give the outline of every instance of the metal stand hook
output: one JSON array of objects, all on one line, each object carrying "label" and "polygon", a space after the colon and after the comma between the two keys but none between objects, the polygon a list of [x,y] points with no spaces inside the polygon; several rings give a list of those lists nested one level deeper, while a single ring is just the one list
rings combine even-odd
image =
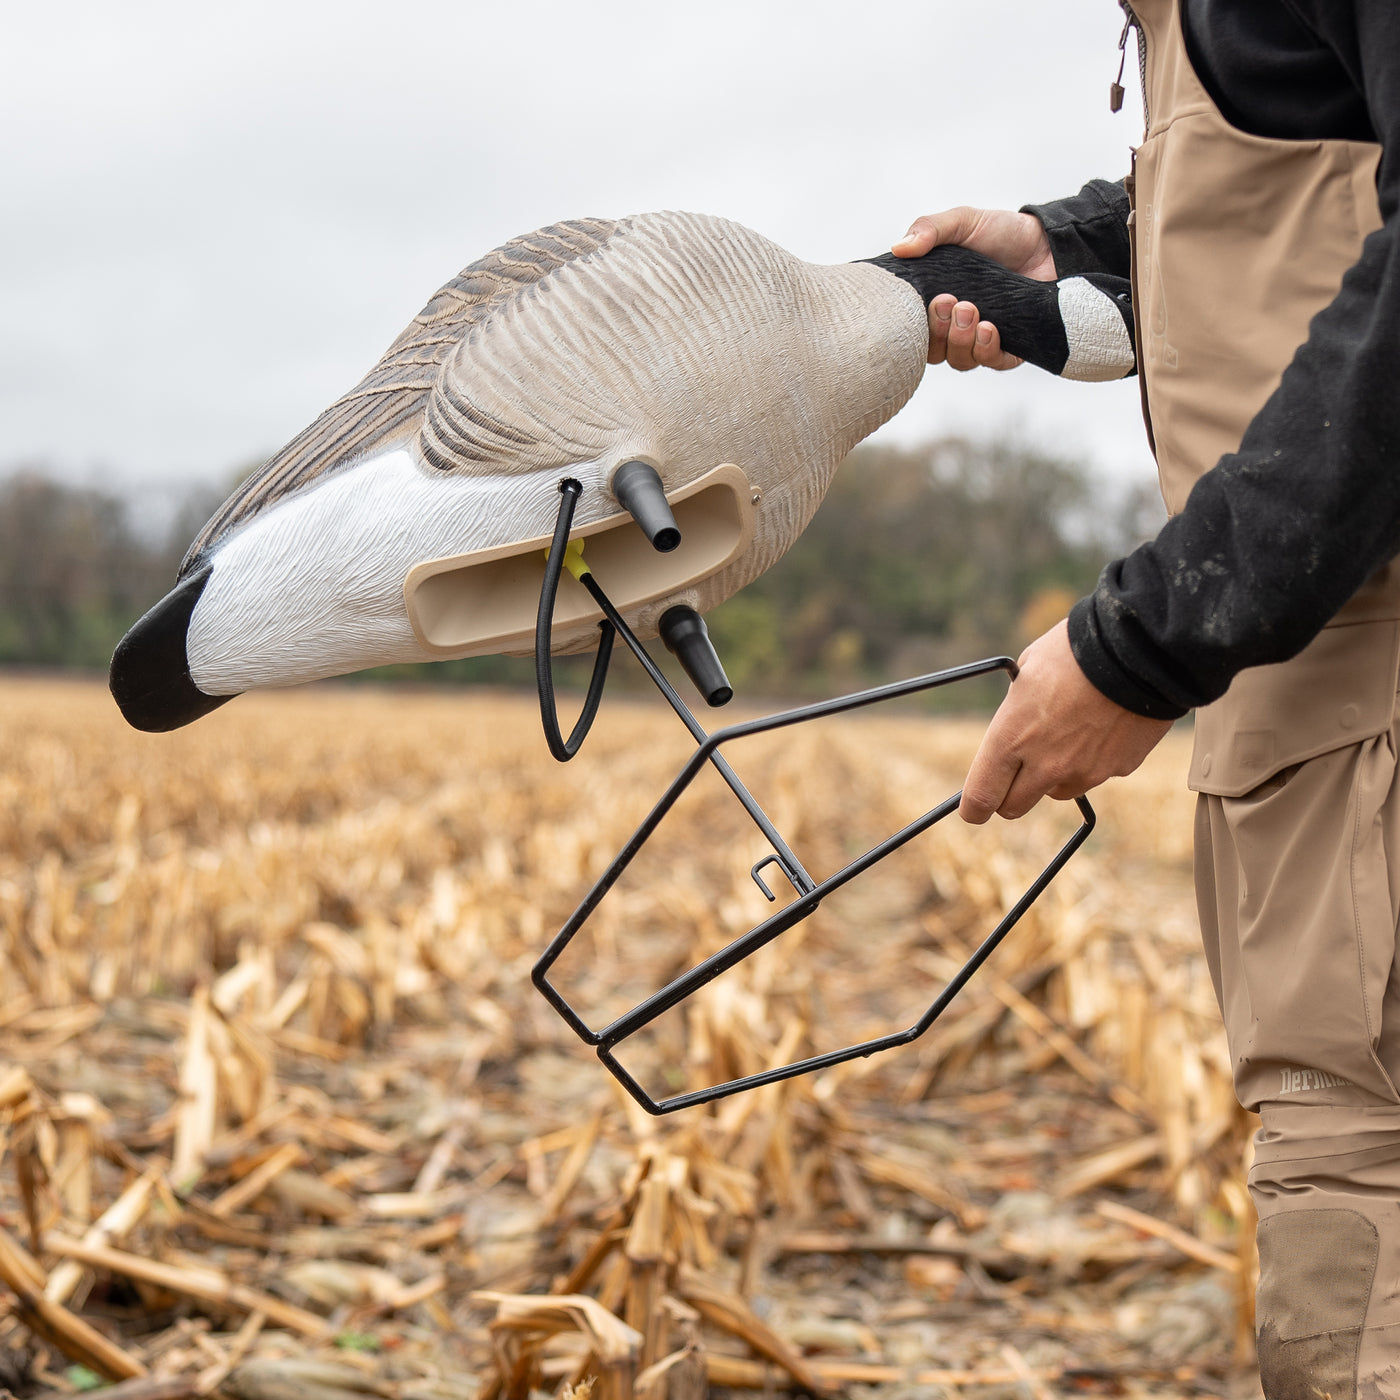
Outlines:
[{"label": "metal stand hook", "polygon": [[553,683],[551,655],[553,612],[563,570],[575,508],[583,488],[577,480],[569,478],[560,483],[561,503],[545,568],[535,631],[535,666],[542,721],[547,744],[553,757],[565,763],[577,754],[596,717],[605,684],[615,636],[614,624],[606,620],[599,624],[600,636],[599,646],[583,708],[567,740],[562,735]]}]

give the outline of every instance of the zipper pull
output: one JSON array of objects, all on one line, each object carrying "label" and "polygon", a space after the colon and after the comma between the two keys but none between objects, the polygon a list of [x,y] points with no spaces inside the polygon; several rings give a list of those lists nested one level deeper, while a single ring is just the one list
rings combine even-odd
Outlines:
[{"label": "zipper pull", "polygon": [[1124,72],[1126,56],[1126,44],[1132,21],[1130,15],[1125,21],[1118,43],[1120,62],[1116,80],[1110,84],[1109,102],[1110,112],[1116,114],[1122,109],[1125,93],[1121,80]]}]

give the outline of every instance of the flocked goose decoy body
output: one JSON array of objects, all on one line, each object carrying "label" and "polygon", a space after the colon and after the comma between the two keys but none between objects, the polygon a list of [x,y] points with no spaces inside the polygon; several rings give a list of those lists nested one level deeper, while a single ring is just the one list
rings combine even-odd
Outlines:
[{"label": "flocked goose decoy body", "polygon": [[[1004,347],[1052,372],[1080,379],[1115,379],[1132,371],[1131,318],[1126,285],[1098,277],[1035,283],[960,248],[832,266],[807,264],[742,226],[713,216],[663,213],[563,222],[511,241],[463,270],[434,296],[367,376],[239,487],[192,543],[175,588],[128,632],[112,658],[111,689],[126,718],[139,729],[172,730],[251,688],[296,684],[382,664],[530,650],[542,565],[565,476],[583,485],[573,529],[597,578],[642,637],[678,602],[706,612],[773,564],[807,525],[844,455],[902,407],[919,383],[927,355],[927,301],[945,291],[973,301],[999,327]],[[683,539],[670,554],[653,550],[615,495],[617,468],[639,460],[658,471]],[[567,577],[555,610],[554,650],[592,649],[599,615],[591,598]]]}]

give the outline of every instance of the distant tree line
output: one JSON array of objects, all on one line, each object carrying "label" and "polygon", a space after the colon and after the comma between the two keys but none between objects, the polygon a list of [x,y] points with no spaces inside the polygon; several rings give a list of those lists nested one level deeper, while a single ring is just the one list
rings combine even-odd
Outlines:
[{"label": "distant tree line", "polygon": [[[1111,502],[1082,465],[1014,443],[945,438],[912,449],[861,446],[845,462],[809,528],[777,566],[708,616],[706,621],[739,692],[799,694],[922,672],[1022,646],[1064,614],[1074,599],[1091,587],[1103,562],[1157,528],[1144,492]],[[205,487],[191,492],[169,528],[155,534],[138,518],[136,505],[108,489],[64,484],[38,470],[19,468],[0,478],[0,666],[102,669],[124,629],[172,585],[183,550],[223,493]],[[380,680],[530,682],[531,663],[506,657],[386,668],[369,674]],[[560,664],[565,684],[585,662]]]},{"label": "distant tree line", "polygon": [[1014,443],[945,438],[912,449],[862,447],[847,458],[810,526],[782,562],[712,614],[709,623],[737,683],[747,681],[769,689],[809,681],[871,682],[940,668],[1021,647],[1065,615],[1073,601],[1092,588],[1104,562],[1155,531],[1156,523],[1138,492],[1112,502],[1083,465]]},{"label": "distant tree line", "polygon": [[65,484],[36,468],[17,468],[0,480],[0,665],[89,669],[104,668],[124,629],[170,587],[182,552],[174,536],[188,523],[185,510],[167,537],[154,541],[135,526],[131,503],[111,491]]}]

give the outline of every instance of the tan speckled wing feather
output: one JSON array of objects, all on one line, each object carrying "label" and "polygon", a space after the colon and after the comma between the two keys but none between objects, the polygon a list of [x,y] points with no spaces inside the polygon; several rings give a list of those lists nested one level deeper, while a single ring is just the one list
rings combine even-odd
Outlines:
[{"label": "tan speckled wing feather", "polygon": [[603,247],[619,226],[619,221],[589,218],[561,222],[509,241],[463,269],[432,297],[367,375],[245,481],[200,532],[181,565],[182,578],[221,536],[275,501],[303,487],[332,468],[352,461],[370,449],[413,435],[430,395],[463,336],[558,269]]}]

